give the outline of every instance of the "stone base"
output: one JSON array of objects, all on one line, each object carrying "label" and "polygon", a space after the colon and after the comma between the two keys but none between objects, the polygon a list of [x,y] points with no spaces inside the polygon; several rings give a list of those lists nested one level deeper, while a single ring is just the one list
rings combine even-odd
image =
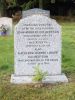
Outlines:
[{"label": "stone base", "polygon": [[[32,80],[33,76],[17,76],[14,74],[12,74],[11,77],[11,83],[17,84],[28,83],[34,83]],[[60,82],[58,83],[64,82],[68,82],[68,81],[67,77],[63,74],[59,75],[49,76],[46,76],[46,79],[41,82],[44,83],[55,83]]]}]

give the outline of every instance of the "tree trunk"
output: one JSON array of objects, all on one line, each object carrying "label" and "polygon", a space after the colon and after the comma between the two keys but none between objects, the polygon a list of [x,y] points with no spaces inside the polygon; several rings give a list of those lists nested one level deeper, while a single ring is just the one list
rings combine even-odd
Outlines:
[{"label": "tree trunk", "polygon": [[7,7],[6,2],[5,0],[1,0],[0,3],[1,5],[0,6],[1,16],[6,16],[6,11]]},{"label": "tree trunk", "polygon": [[39,0],[39,8],[41,8],[42,10],[43,6],[43,0]]}]

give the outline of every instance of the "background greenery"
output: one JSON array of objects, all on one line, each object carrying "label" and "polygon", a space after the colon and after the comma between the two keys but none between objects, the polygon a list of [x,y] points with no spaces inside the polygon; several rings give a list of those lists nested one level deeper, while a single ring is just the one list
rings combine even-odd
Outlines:
[{"label": "background greenery", "polygon": [[24,11],[25,10],[26,10],[34,8],[39,8],[43,9],[48,10],[50,11],[50,15],[55,16],[59,16],[57,15],[62,16],[75,16],[75,1],[73,0],[0,0],[0,12],[1,16],[9,16],[10,17],[8,13],[8,10],[10,14],[10,11],[8,9],[16,5],[20,5]]},{"label": "background greenery", "polygon": [[69,83],[65,83],[61,84],[57,83],[58,84],[45,84],[40,87],[41,86],[36,86],[36,84],[30,84],[32,85],[26,84],[19,85],[13,84],[10,83],[11,74],[13,73],[14,65],[14,41],[13,36],[3,36],[5,37],[0,36],[0,100],[75,100],[75,22],[60,22],[60,24],[62,27],[62,70],[67,76],[69,80]]}]

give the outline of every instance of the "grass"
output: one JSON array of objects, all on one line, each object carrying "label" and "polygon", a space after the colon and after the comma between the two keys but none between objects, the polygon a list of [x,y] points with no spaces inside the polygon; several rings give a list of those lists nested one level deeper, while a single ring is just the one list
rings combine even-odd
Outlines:
[{"label": "grass", "polygon": [[75,71],[75,53],[74,55],[75,47],[75,23],[62,23],[62,27],[63,25],[62,29],[63,33],[62,34],[62,45],[63,43],[62,48],[63,46],[62,51],[62,66],[64,71],[68,73],[74,73]]},{"label": "grass", "polygon": [[10,83],[10,79],[12,72],[13,74],[14,58],[13,54],[14,48],[13,50],[14,45],[13,40],[13,36],[0,37],[0,100],[75,100],[75,24],[74,22],[70,23],[68,22],[64,22],[66,23],[60,23],[62,26],[62,71],[67,75],[69,79],[69,83],[65,83],[61,84],[57,83],[58,84],[44,84],[44,86],[38,87],[34,86],[36,85],[30,84],[32,85],[27,84],[15,85]]},{"label": "grass", "polygon": [[14,56],[13,52],[14,54],[13,50],[14,52],[13,47],[13,37],[11,36],[6,37],[8,36],[3,36],[5,37],[0,37],[0,73],[1,71],[0,76],[1,78],[1,74],[4,73],[10,73],[13,68],[14,64]]}]

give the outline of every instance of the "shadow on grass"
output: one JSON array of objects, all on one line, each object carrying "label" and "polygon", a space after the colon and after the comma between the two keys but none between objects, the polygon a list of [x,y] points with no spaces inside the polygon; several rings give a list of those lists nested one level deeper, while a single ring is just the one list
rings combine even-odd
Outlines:
[{"label": "shadow on grass", "polygon": [[9,69],[10,66],[8,65],[3,65],[1,66],[0,67],[0,71],[3,71]]}]

